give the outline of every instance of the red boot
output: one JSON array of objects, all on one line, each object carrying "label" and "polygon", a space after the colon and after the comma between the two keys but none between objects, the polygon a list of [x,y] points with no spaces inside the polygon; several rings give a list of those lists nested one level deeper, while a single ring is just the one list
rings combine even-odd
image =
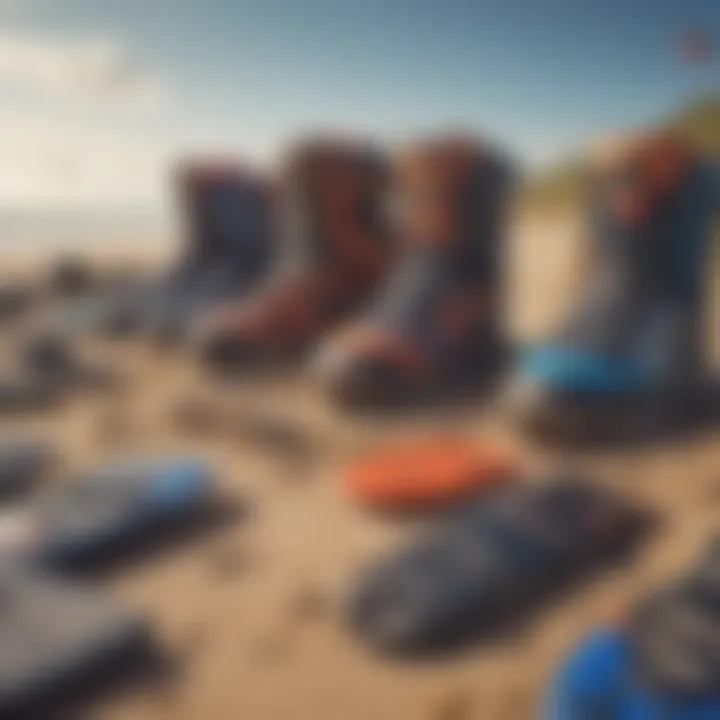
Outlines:
[{"label": "red boot", "polygon": [[214,367],[227,369],[239,366],[293,358],[304,352],[333,324],[349,315],[369,298],[385,268],[388,256],[388,247],[381,229],[379,208],[385,177],[383,158],[375,149],[363,144],[320,139],[300,144],[289,153],[282,175],[280,215],[283,222],[280,266],[268,284],[254,299],[229,307],[209,318],[201,335],[201,354],[205,362]]},{"label": "red boot", "polygon": [[341,400],[357,404],[405,400],[460,382],[464,385],[472,377],[487,376],[488,367],[497,365],[502,345],[499,317],[502,274],[500,252],[504,237],[504,212],[509,173],[505,160],[476,141],[453,137],[430,140],[412,148],[398,160],[393,194],[397,204],[393,230],[403,251],[369,313],[333,338],[319,355],[317,366],[322,379]]}]

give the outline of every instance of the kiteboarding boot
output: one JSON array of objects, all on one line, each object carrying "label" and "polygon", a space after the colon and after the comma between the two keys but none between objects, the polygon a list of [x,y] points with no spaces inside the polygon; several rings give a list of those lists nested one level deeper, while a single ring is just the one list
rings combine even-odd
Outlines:
[{"label": "kiteboarding boot", "polygon": [[282,168],[279,192],[281,247],[277,270],[256,296],[238,305],[232,304],[208,317],[197,339],[200,355],[207,366],[220,371],[279,364],[302,357],[329,328],[355,311],[367,300],[385,269],[389,252],[380,210],[386,173],[385,160],[375,148],[364,143],[320,137],[304,141],[289,150]]},{"label": "kiteboarding boot", "polygon": [[551,684],[547,706],[542,717],[548,720],[590,720],[594,718],[653,718],[672,717],[678,720],[699,720],[720,717],[720,557],[720,545],[715,538],[695,566],[640,601],[622,621],[598,627],[582,640],[562,665]]},{"label": "kiteboarding boot", "polygon": [[146,331],[158,339],[178,339],[188,334],[195,319],[203,312],[216,305],[248,294],[263,279],[271,261],[274,249],[272,224],[272,190],[269,181],[238,163],[192,160],[181,165],[176,173],[177,193],[182,225],[185,230],[185,248],[175,267],[143,286],[126,288],[119,298],[113,300],[105,318],[106,329],[119,333],[134,330]]},{"label": "kiteboarding boot", "polygon": [[408,403],[462,390],[489,378],[501,365],[505,350],[500,313],[502,286],[502,249],[505,227],[505,213],[512,175],[508,158],[477,140],[459,136],[440,136],[415,143],[396,157],[391,193],[392,231],[399,250],[397,260],[366,314],[343,328],[318,351],[315,368],[321,381],[342,404],[373,407]]},{"label": "kiteboarding boot", "polygon": [[659,130],[625,140],[604,156],[594,189],[589,226],[595,261],[587,292],[558,336],[525,354],[510,402],[521,422],[537,433],[555,440],[602,442],[654,437],[689,422],[701,412],[708,380],[703,338],[706,259],[711,237],[711,220],[718,193],[716,170],[687,144],[669,132]]}]

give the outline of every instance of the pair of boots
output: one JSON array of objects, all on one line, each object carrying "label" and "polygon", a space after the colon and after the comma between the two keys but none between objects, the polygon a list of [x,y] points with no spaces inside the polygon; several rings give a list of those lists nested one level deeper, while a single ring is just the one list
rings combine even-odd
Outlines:
[{"label": "pair of boots", "polygon": [[[200,338],[205,361],[218,369],[262,364],[315,350],[318,373],[340,398],[359,403],[405,399],[487,371],[503,353],[501,306],[505,212],[511,173],[506,157],[471,138],[443,137],[421,142],[388,162],[374,147],[316,139],[293,150],[281,177],[283,266],[254,300],[224,310],[208,320]],[[546,346],[529,352],[521,363],[522,416],[538,426],[615,426],[618,415],[633,425],[639,407],[652,418],[678,412],[689,400],[703,373],[701,339],[704,264],[717,185],[711,167],[678,139],[663,132],[640,137],[621,149],[600,175],[589,223],[598,258],[588,293],[561,334]]]},{"label": "pair of boots", "polygon": [[289,224],[282,232],[284,265],[255,299],[208,318],[200,343],[205,361],[216,368],[236,368],[282,360],[316,350],[317,372],[342,399],[362,403],[404,398],[476,372],[497,354],[501,343],[498,322],[503,211],[510,181],[507,159],[472,138],[440,137],[419,144],[391,160],[367,145],[319,139],[307,142],[290,153],[283,173],[281,217]]}]

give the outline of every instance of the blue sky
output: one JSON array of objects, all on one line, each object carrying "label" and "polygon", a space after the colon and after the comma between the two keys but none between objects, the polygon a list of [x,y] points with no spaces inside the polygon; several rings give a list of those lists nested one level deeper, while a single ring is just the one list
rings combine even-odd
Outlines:
[{"label": "blue sky", "polygon": [[679,62],[676,47],[682,29],[702,26],[720,40],[720,4],[713,0],[341,0],[0,0],[0,157],[0,204],[152,204],[158,200],[164,170],[170,157],[189,150],[236,150],[269,161],[285,139],[307,128],[334,127],[373,133],[390,141],[445,124],[470,126],[500,139],[530,163],[551,162],[608,129],[640,123],[662,115],[697,94],[720,85],[720,59],[703,68]]}]

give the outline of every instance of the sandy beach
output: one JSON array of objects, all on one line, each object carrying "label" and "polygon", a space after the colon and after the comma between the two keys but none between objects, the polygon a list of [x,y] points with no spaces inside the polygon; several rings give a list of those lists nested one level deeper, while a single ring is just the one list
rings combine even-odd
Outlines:
[{"label": "sandy beach", "polygon": [[[585,632],[600,623],[616,620],[631,601],[691,562],[720,519],[720,434],[709,430],[678,442],[586,454],[544,448],[521,436],[493,400],[375,419],[339,413],[300,372],[242,379],[227,386],[208,381],[182,352],[154,349],[136,342],[101,343],[91,349],[110,358],[126,375],[122,389],[109,395],[78,397],[50,413],[0,419],[0,432],[38,434],[54,439],[64,456],[61,476],[94,467],[128,452],[203,454],[216,468],[223,496],[248,508],[244,515],[125,564],[102,577],[108,593],[150,615],[160,647],[172,659],[168,671],[104,695],[87,709],[87,717],[103,720],[527,720],[536,717],[554,667]],[[492,645],[479,645],[441,659],[421,662],[390,660],[376,656],[348,632],[342,616],[342,597],[360,568],[415,533],[425,521],[403,522],[374,518],[352,504],[343,491],[343,470],[358,452],[393,438],[436,427],[457,429],[472,438],[492,440],[518,453],[529,473],[565,467],[581,468],[661,511],[665,522],[629,566],[604,573]],[[537,335],[555,319],[572,291],[577,252],[571,228],[532,226],[517,231],[511,261],[512,326],[521,338]],[[261,413],[296,423],[307,443],[303,454],[283,453],[244,434],[241,425],[207,433],[179,428],[175,415],[178,402],[189,397],[218,402],[231,414]],[[30,265],[9,253],[4,267]],[[137,261],[147,263],[150,257],[142,252]],[[109,263],[107,251],[97,253]]]}]

